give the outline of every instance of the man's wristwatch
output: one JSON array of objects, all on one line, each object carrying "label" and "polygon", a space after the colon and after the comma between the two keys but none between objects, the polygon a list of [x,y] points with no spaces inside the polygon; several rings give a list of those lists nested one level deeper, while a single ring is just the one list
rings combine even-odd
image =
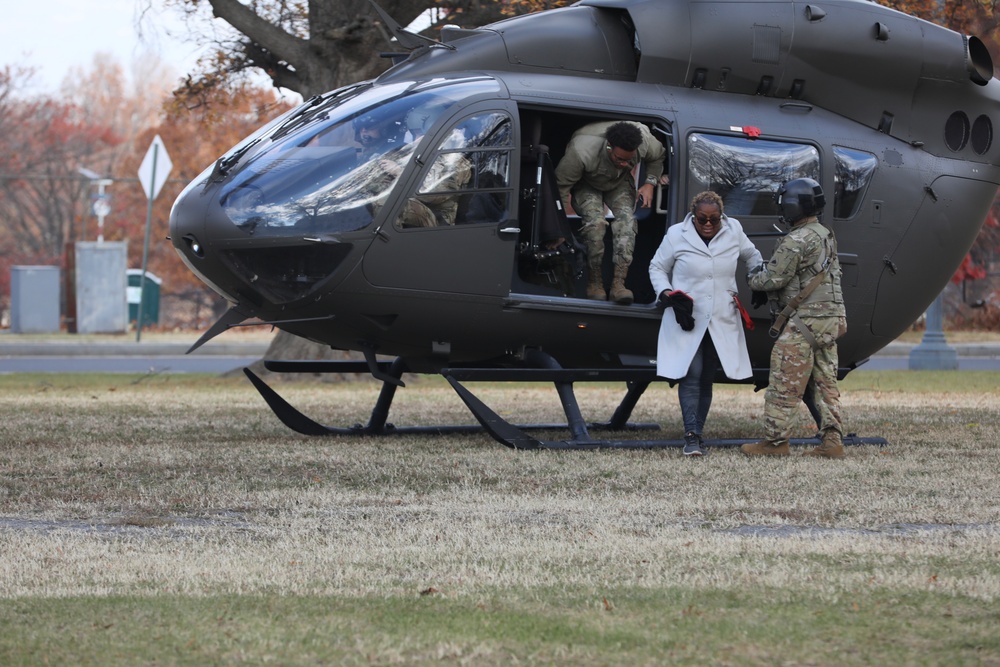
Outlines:
[{"label": "man's wristwatch", "polygon": [[657,184],[659,180],[657,177],[647,176],[645,180],[645,184],[655,185]]}]

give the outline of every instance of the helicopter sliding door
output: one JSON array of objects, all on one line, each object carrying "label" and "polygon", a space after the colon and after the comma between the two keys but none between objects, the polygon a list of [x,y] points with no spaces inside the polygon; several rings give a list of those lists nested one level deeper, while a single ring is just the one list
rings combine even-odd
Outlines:
[{"label": "helicopter sliding door", "polygon": [[[515,144],[513,114],[492,102],[487,105],[477,105],[431,130],[419,148],[415,160],[418,167],[412,174],[402,195],[394,201],[363,261],[364,275],[374,286],[506,297],[509,291],[510,267],[517,243],[517,230],[507,231],[512,214],[513,188],[511,169]],[[421,122],[435,124],[434,118],[408,119],[409,132],[420,133],[429,128],[419,126]]]}]

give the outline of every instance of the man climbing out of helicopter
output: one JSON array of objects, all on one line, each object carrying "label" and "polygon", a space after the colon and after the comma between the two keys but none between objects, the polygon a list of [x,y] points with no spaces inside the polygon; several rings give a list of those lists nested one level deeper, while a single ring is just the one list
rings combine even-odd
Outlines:
[{"label": "man climbing out of helicopter", "polygon": [[837,384],[838,354],[836,341],[846,333],[847,327],[836,241],[832,231],[820,223],[818,218],[825,205],[825,196],[818,182],[810,178],[799,178],[786,183],[777,194],[779,220],[792,226],[790,232],[780,240],[769,263],[750,268],[748,276],[749,287],[756,292],[753,303],[758,305],[762,291],[781,309],[771,328],[771,335],[778,337],[771,352],[769,382],[765,397],[765,439],[740,447],[747,456],[786,456],[790,453],[788,437],[795,411],[811,381],[822,441],[820,445],[805,454],[829,458],[842,458],[844,454],[839,388]]},{"label": "man climbing out of helicopter", "polygon": [[[633,212],[637,204],[645,209],[651,206],[656,184],[666,184],[668,178],[663,174],[666,152],[663,146],[643,124],[630,121],[590,123],[574,132],[554,172],[564,206],[570,205],[582,219],[581,233],[587,246],[589,275],[586,298],[598,300],[610,299],[622,305],[630,305],[634,299],[633,293],[625,287],[625,279],[632,261],[636,235],[636,223]],[[613,238],[614,268],[610,294],[606,291],[602,272],[605,233],[608,226],[604,211],[605,204],[614,216],[611,226]],[[645,180],[637,191],[633,171],[641,161],[645,166]]]}]

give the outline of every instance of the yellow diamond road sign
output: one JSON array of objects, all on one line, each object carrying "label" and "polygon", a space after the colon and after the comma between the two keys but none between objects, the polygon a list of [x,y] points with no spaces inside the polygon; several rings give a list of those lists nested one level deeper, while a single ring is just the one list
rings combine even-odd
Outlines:
[{"label": "yellow diamond road sign", "polygon": [[151,200],[155,199],[166,180],[172,168],[172,163],[160,136],[156,134],[138,170],[139,179],[147,198]]}]

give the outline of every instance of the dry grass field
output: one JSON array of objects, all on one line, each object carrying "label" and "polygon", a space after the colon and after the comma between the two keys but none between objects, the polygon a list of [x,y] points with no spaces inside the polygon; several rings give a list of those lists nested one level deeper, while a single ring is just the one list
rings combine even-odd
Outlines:
[{"label": "dry grass field", "polygon": [[[749,460],[733,449],[717,450],[703,460],[684,459],[678,450],[513,451],[482,435],[307,438],[284,429],[245,380],[195,376],[0,376],[0,664],[155,665],[255,664],[444,665],[1000,665],[1000,373],[857,372],[842,383],[848,430],[889,439],[888,447],[852,447],[846,460]],[[325,424],[366,422],[378,386],[361,383],[276,386],[294,406]],[[397,424],[471,423],[472,419],[450,387],[437,379],[415,378],[399,394],[390,419]],[[561,418],[555,392],[548,386],[475,385],[476,393],[503,416],[517,422],[553,422]],[[707,438],[734,438],[758,434],[764,396],[746,387],[717,387]],[[655,384],[635,409],[634,420],[660,422],[664,438],[681,435],[675,391]],[[576,386],[585,416],[606,420],[624,391],[621,386]],[[800,436],[810,435],[803,408]]]}]

